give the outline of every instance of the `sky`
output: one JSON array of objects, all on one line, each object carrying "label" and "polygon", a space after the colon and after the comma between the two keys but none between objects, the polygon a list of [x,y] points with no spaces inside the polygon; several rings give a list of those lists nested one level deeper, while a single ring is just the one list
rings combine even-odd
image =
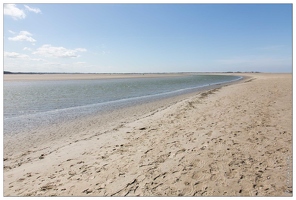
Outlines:
[{"label": "sky", "polygon": [[56,4],[27,4],[3,4],[3,42],[4,70],[15,72],[57,72],[108,73],[200,72],[252,71],[265,72],[292,72],[292,4],[151,4]]}]

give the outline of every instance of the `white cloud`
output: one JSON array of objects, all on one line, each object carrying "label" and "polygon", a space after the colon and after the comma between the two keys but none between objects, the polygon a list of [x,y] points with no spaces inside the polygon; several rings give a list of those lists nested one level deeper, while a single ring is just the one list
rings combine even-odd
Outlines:
[{"label": "white cloud", "polygon": [[38,58],[33,58],[28,55],[24,54],[22,54],[14,52],[4,52],[4,57],[10,59],[21,59],[29,61],[45,61],[44,59]]},{"label": "white cloud", "polygon": [[12,41],[25,41],[32,42],[36,42],[36,40],[31,37],[32,35],[32,34],[26,31],[20,31],[20,32],[17,36],[13,37],[9,37],[8,39]]},{"label": "white cloud", "polygon": [[35,54],[47,57],[65,58],[74,57],[79,57],[78,52],[83,52],[87,51],[86,49],[82,48],[71,49],[67,49],[63,47],[56,47],[46,44],[37,49],[38,50],[32,53]]},{"label": "white cloud", "polygon": [[41,10],[38,8],[32,8],[26,5],[23,6],[28,10],[28,11],[36,13],[36,14],[41,13]]},{"label": "white cloud", "polygon": [[29,59],[30,57],[29,56],[25,54],[21,54],[14,52],[4,52],[4,57],[9,58],[14,58]]},{"label": "white cloud", "polygon": [[[26,15],[23,9],[19,9],[16,5],[17,4],[4,4],[4,15],[6,15],[11,16],[14,20],[23,19],[27,16]],[[27,11],[37,13],[35,14],[41,13],[41,10],[38,8],[34,8],[27,6],[29,5],[24,5],[24,7],[25,7]]]},{"label": "white cloud", "polygon": [[32,49],[27,47],[24,47],[23,50],[28,51],[32,51]]},{"label": "white cloud", "polygon": [[19,19],[23,19],[27,16],[26,15],[23,10],[22,10],[18,8],[17,8],[15,4],[4,4],[4,15],[6,15],[10,16],[15,20]]}]

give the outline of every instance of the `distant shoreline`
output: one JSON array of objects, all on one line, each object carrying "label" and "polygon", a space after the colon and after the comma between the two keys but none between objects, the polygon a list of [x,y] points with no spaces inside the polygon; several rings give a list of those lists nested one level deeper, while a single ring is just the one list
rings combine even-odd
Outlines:
[{"label": "distant shoreline", "polygon": [[[74,72],[16,72],[4,71],[3,74],[174,74],[191,73],[196,73],[194,72],[159,72],[143,73],[90,73]],[[211,73],[209,72],[204,72],[207,73]]]},{"label": "distant shoreline", "polygon": [[5,81],[35,81],[56,80],[87,80],[104,79],[125,78],[149,78],[164,77],[181,76],[188,75],[188,73],[164,73],[146,74],[148,73],[134,74],[130,73],[130,74],[123,74],[118,73],[114,74],[110,73],[100,74],[82,74],[74,73],[76,74],[64,73],[35,73],[29,74],[23,73],[20,73],[16,74],[4,74],[3,79]]},{"label": "distant shoreline", "polygon": [[255,71],[247,72],[239,72],[241,71],[234,72],[230,71],[224,72],[154,72],[136,73],[131,73],[133,72],[127,73],[129,72],[125,73],[91,73],[73,72],[16,72],[4,71],[3,74],[26,74],[24,75],[33,74],[102,74],[100,75],[109,74],[107,75],[116,74],[120,74],[124,75],[131,74],[186,74],[191,73],[189,74],[196,73],[262,73],[260,72],[253,72]]},{"label": "distant shoreline", "polygon": [[241,73],[237,72],[236,73],[232,72],[187,72],[165,73],[21,73],[17,72],[19,73],[5,73],[3,76],[3,80],[6,81],[38,81],[61,80],[84,80],[107,79],[111,79],[134,78],[149,78],[170,77],[184,76],[193,75],[241,75]]}]

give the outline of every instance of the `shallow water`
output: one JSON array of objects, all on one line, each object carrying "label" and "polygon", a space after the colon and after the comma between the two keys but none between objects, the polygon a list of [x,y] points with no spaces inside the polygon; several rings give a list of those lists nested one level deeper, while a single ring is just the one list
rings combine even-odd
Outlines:
[{"label": "shallow water", "polygon": [[233,76],[197,75],[191,76],[172,77],[160,78],[144,78],[122,79],[88,80],[70,80],[48,81],[26,81],[4,82],[3,95],[4,93],[4,133],[16,133],[22,130],[31,128],[60,121],[70,120],[75,118],[121,107],[136,104],[189,92],[207,86],[233,81],[241,77]]}]

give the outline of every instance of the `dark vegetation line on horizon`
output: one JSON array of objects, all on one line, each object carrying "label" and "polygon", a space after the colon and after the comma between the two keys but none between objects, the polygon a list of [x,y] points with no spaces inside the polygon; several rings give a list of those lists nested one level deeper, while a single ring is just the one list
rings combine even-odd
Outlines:
[{"label": "dark vegetation line on horizon", "polygon": [[44,74],[144,74],[176,74],[185,73],[183,74],[190,73],[262,73],[257,71],[243,72],[238,71],[234,72],[230,71],[224,72],[159,72],[141,73],[90,73],[72,72],[73,73],[67,72],[16,72],[4,71],[4,74],[41,74],[39,75]]},{"label": "dark vegetation line on horizon", "polygon": [[143,73],[131,73],[133,72],[129,73],[128,72],[126,73],[91,73],[75,72],[16,72],[4,71],[4,74],[166,74],[177,73],[175,74],[180,73],[196,73],[194,72],[159,72]]}]

